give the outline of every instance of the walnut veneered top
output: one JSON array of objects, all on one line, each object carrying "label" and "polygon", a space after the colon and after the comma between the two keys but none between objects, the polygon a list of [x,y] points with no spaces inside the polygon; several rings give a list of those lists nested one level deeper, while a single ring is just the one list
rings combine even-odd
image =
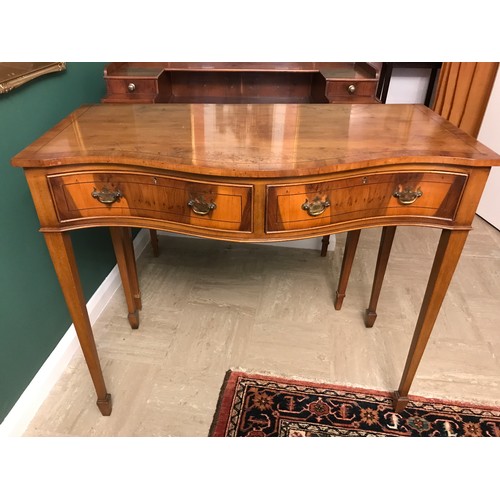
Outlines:
[{"label": "walnut veneered top", "polygon": [[13,166],[26,167],[101,164],[149,166],[162,169],[211,175],[255,177],[298,176],[351,170],[364,167],[411,162],[479,166],[500,165],[500,156],[423,105],[377,104],[115,104],[98,104],[79,108],[12,159]]}]

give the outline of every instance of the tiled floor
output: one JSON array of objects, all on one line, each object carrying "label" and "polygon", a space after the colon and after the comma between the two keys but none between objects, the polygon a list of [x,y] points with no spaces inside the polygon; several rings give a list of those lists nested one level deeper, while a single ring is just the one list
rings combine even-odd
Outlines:
[{"label": "tiled floor", "polygon": [[[148,247],[140,257],[138,263],[143,301],[140,329],[133,331],[128,326],[124,297],[119,289],[93,328],[107,385],[114,402],[112,416],[102,418],[95,404],[95,394],[83,359],[78,353],[27,429],[25,436],[207,436],[226,370],[242,368],[248,371],[386,390],[397,389],[440,231],[426,228],[398,228],[374,327],[366,330],[361,316],[368,303],[380,233],[380,229],[363,230],[342,311],[334,311],[333,304],[346,234],[337,235],[337,249],[322,259],[316,251],[160,236],[161,257],[153,258]],[[477,217],[411,389],[411,394],[500,405],[500,232]]]}]

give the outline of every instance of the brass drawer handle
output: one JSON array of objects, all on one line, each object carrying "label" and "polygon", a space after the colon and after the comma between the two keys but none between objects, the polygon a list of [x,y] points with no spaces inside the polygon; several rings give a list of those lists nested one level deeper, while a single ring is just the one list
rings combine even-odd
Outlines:
[{"label": "brass drawer handle", "polygon": [[133,83],[129,83],[127,87],[128,91],[130,92],[134,92],[136,89],[136,85]]},{"label": "brass drawer handle", "polygon": [[108,205],[112,204],[119,200],[123,195],[120,190],[111,191],[107,188],[103,188],[102,191],[98,191],[95,187],[92,193],[92,197],[96,199],[101,203]]},{"label": "brass drawer handle", "polygon": [[347,92],[352,95],[356,92],[356,86],[354,84],[350,84],[347,88]]},{"label": "brass drawer handle", "polygon": [[424,194],[422,192],[419,187],[415,191],[408,187],[403,189],[400,185],[398,189],[392,195],[397,198],[400,203],[404,205],[409,205],[413,203],[420,197]]},{"label": "brass drawer handle", "polygon": [[202,199],[195,198],[188,201],[188,206],[190,206],[193,212],[198,215],[207,215],[211,211],[216,208],[216,204],[212,202],[207,202]]},{"label": "brass drawer handle", "polygon": [[306,211],[307,211],[309,215],[314,217],[320,215],[324,212],[326,208],[330,206],[330,202],[327,197],[324,202],[317,196],[311,203],[307,200],[302,204],[301,208]]}]

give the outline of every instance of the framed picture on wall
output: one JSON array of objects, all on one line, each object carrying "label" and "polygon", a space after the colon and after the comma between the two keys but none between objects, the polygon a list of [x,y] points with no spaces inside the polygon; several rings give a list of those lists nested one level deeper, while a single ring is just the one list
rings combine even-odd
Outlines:
[{"label": "framed picture on wall", "polygon": [[9,92],[18,87],[34,79],[46,74],[63,71],[66,69],[66,64],[62,62],[10,62],[8,63],[0,63],[0,94]]}]

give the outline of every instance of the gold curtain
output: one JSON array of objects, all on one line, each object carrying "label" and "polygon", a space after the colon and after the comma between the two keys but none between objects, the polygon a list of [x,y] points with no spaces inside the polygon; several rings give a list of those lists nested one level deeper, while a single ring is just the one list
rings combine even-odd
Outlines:
[{"label": "gold curtain", "polygon": [[445,62],[442,66],[438,82],[435,101],[433,109],[442,116],[472,136],[477,137],[495,78],[499,62]]}]

